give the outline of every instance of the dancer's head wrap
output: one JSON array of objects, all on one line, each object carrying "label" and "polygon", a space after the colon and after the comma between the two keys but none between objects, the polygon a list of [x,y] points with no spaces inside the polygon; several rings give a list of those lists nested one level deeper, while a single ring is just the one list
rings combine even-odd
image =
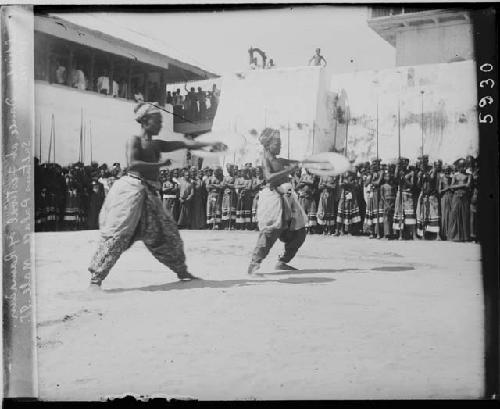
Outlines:
[{"label": "dancer's head wrap", "polygon": [[276,138],[280,139],[280,134],[279,130],[271,128],[265,128],[259,137],[259,141],[263,146],[263,147],[267,149],[271,144],[272,140]]},{"label": "dancer's head wrap", "polygon": [[160,109],[157,107],[158,103],[156,102],[145,102],[139,99],[137,105],[134,109],[135,116],[135,120],[139,123],[140,123],[148,116],[155,114],[161,113]]}]

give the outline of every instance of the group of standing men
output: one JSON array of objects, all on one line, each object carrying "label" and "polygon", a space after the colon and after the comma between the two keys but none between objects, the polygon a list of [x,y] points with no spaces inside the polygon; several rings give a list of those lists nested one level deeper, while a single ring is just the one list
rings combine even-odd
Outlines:
[{"label": "group of standing men", "polygon": [[419,157],[415,165],[410,166],[408,159],[404,158],[393,164],[385,164],[378,160],[358,165],[354,170],[336,177],[317,177],[304,170],[292,176],[291,181],[299,197],[300,202],[308,216],[307,229],[309,233],[317,233],[341,235],[348,234],[367,234],[372,238],[416,238],[458,241],[478,240],[477,211],[479,180],[477,160],[470,156],[459,159],[452,165],[445,165],[439,160],[429,165],[428,156]]},{"label": "group of standing men", "polygon": [[[373,238],[419,238],[458,241],[477,240],[477,204],[479,175],[476,160],[470,156],[456,161],[453,165],[445,165],[439,160],[429,166],[428,156],[423,156],[411,167],[408,159],[403,158],[394,164],[386,164],[376,160],[358,165],[354,170],[339,176],[318,177],[298,167],[288,179],[291,187],[307,216],[306,233],[330,235],[366,234]],[[263,169],[248,163],[242,168],[229,164],[225,176],[221,167],[201,169],[191,168],[165,170],[161,172],[163,206],[178,223],[178,227],[196,229],[257,230],[259,194],[266,185]]]},{"label": "group of standing men", "polygon": [[196,90],[193,86],[189,89],[185,86],[186,96],[182,95],[180,88],[173,92],[167,90],[166,103],[174,106],[174,121],[196,121],[213,119],[215,115],[219,101],[220,95],[220,91],[214,83],[212,89],[213,90],[206,92],[200,86]]},{"label": "group of standing men", "polygon": [[52,231],[94,229],[98,228],[98,216],[103,202],[107,193],[115,181],[121,176],[122,170],[119,163],[115,163],[110,169],[105,164],[100,166],[96,163],[87,166],[79,162],[69,166],[61,166],[56,163],[48,163],[40,164],[39,159],[35,157],[35,231]]},{"label": "group of standing men", "polygon": [[248,163],[242,168],[232,165],[227,165],[227,173],[225,177],[221,167],[211,168],[206,167],[202,171],[194,168],[163,170],[160,175],[162,186],[161,193],[165,210],[169,212],[180,228],[202,229],[207,228],[216,230],[220,229],[231,230],[256,230],[256,217],[258,194],[265,183],[261,167],[252,167],[252,164]]}]

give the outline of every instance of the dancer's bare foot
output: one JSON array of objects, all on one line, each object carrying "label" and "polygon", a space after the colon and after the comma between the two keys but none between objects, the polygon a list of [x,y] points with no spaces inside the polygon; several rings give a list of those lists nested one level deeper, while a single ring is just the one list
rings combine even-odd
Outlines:
[{"label": "dancer's bare foot", "polygon": [[278,262],[275,267],[276,270],[286,270],[293,271],[297,270],[297,269],[283,262]]},{"label": "dancer's bare foot", "polygon": [[91,282],[88,288],[89,291],[92,292],[101,292],[102,290],[101,283]]},{"label": "dancer's bare foot", "polygon": [[251,262],[249,266],[247,271],[249,275],[253,275],[259,270],[260,266],[260,264]]},{"label": "dancer's bare foot", "polygon": [[186,271],[187,272],[182,273],[178,273],[177,275],[179,279],[180,280],[185,281],[198,280],[199,278],[193,275]]}]

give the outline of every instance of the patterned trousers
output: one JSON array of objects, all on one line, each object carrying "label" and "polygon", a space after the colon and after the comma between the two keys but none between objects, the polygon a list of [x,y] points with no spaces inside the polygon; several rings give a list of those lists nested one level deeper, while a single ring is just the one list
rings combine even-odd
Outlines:
[{"label": "patterned trousers", "polygon": [[279,238],[285,245],[284,253],[279,258],[279,262],[288,263],[295,255],[304,242],[306,237],[305,227],[297,230],[270,229],[260,230],[257,243],[252,255],[252,263],[260,264],[269,253],[272,247]]},{"label": "patterned trousers", "polygon": [[114,183],[106,198],[99,216],[100,232],[100,238],[97,249],[92,258],[89,268],[93,281],[100,281],[104,280],[121,255],[125,251],[137,240],[142,240],[148,249],[157,260],[178,274],[187,273],[183,243],[174,220],[163,208],[161,201],[154,191],[138,179],[128,176],[124,176]]}]

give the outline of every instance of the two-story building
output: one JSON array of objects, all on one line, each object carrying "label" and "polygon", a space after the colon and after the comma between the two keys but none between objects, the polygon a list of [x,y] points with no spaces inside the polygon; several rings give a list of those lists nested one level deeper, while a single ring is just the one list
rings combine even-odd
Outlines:
[{"label": "two-story building", "polygon": [[174,107],[166,102],[166,85],[174,83],[203,80],[218,77],[214,73],[169,55],[168,47],[161,42],[102,21],[96,16],[81,13],[79,23],[53,15],[35,15],[35,70],[36,154],[44,161],[50,160],[63,164],[73,163],[80,159],[88,163],[92,160],[101,163],[125,162],[124,149],[126,138],[137,131],[137,124],[134,120],[135,97],[141,94],[145,101],[156,101],[168,112],[164,112],[164,128],[159,136],[165,139],[176,139],[185,135],[201,133],[209,129],[206,123],[200,125],[191,120],[189,132],[177,127],[184,122],[181,109],[177,122],[173,120]]},{"label": "two-story building", "polygon": [[396,66],[408,66],[426,64],[449,63],[474,59],[473,40],[473,29],[470,14],[467,10],[457,8],[435,9],[407,7],[369,7],[368,25],[384,39],[396,48]]}]

